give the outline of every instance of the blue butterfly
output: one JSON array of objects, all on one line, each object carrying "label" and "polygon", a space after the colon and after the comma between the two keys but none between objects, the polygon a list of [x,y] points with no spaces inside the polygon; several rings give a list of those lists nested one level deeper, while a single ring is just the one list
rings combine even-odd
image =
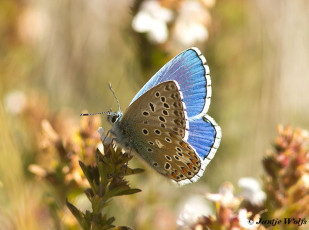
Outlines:
[{"label": "blue butterfly", "polygon": [[181,185],[196,182],[203,174],[207,165],[214,156],[220,144],[222,134],[220,128],[213,118],[206,114],[210,105],[211,93],[211,81],[209,73],[209,68],[205,58],[197,48],[191,48],[184,51],[175,57],[159,70],[142,88],[133,99],[124,114],[119,111],[107,115],[109,121],[112,125],[110,132],[116,143],[123,148],[134,152],[141,157],[152,167],[161,174],[171,179]]}]

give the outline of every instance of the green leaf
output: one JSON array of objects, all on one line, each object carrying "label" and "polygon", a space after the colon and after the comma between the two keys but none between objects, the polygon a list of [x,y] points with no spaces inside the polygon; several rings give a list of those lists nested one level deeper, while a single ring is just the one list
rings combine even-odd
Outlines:
[{"label": "green leaf", "polygon": [[102,185],[106,186],[107,182],[107,174],[108,176],[107,168],[103,166],[106,166],[101,162],[100,162],[97,164],[100,177],[100,185]]},{"label": "green leaf", "polygon": [[73,205],[66,200],[66,204],[69,209],[71,212],[75,217],[81,226],[84,230],[88,230],[90,229],[90,225],[86,220],[85,215]]},{"label": "green leaf", "polygon": [[84,230],[106,230],[111,228],[121,230],[131,230],[131,228],[123,226],[115,228],[112,224],[115,220],[114,217],[107,218],[106,214],[102,213],[104,208],[111,203],[110,197],[133,194],[142,191],[139,189],[131,189],[124,177],[125,176],[144,172],[144,170],[139,168],[135,169],[128,168],[128,163],[132,158],[131,154],[125,153],[123,154],[119,149],[115,151],[111,144],[104,147],[105,154],[103,156],[98,149],[95,153],[96,165],[94,166],[86,166],[83,162],[79,162],[81,168],[91,187],[84,191],[91,203],[92,207],[92,211],[87,210],[84,214],[71,204],[67,202],[69,208]]},{"label": "green leaf", "polygon": [[88,167],[81,161],[79,161],[79,164],[84,174],[91,186],[92,187],[93,187],[92,182],[93,184],[94,178],[92,176],[92,175],[89,171]]},{"label": "green leaf", "polygon": [[125,173],[126,176],[136,174],[142,173],[146,170],[140,168],[132,169],[128,168]]},{"label": "green leaf", "polygon": [[94,195],[94,194],[91,188],[89,188],[84,191],[84,192],[89,200],[91,201]]},{"label": "green leaf", "polygon": [[117,187],[116,187],[108,192],[108,197],[118,196],[125,195],[133,194],[142,191],[139,189],[130,189],[129,186],[119,186]]},{"label": "green leaf", "polygon": [[107,225],[111,225],[115,220],[115,218],[113,217],[111,217],[107,219],[106,222]]},{"label": "green leaf", "polygon": [[140,189],[129,189],[125,190],[117,194],[116,196],[127,195],[133,194],[143,191]]},{"label": "green leaf", "polygon": [[112,229],[113,230],[133,230],[133,228],[125,226],[118,226]]}]

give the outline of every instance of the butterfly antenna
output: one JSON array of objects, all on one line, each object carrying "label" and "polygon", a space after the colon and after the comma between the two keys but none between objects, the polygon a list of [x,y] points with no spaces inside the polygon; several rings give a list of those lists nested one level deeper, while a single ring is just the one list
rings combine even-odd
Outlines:
[{"label": "butterfly antenna", "polygon": [[113,95],[115,98],[117,102],[118,107],[118,111],[121,111],[120,106],[120,104],[118,98],[117,98],[115,93],[113,89],[112,90],[112,86],[110,82],[109,84],[109,88],[113,94]]},{"label": "butterfly antenna", "polygon": [[[111,112],[112,111],[107,111],[107,112],[91,113],[83,113],[79,115],[82,116],[90,116],[95,115],[106,114],[110,114]],[[120,104],[118,98],[117,98],[115,93],[113,89],[112,88],[111,83],[109,83],[109,88],[111,91],[117,102],[118,108],[119,113],[121,111],[120,108]]]},{"label": "butterfly antenna", "polygon": [[90,116],[94,115],[107,114],[105,113],[109,114],[111,112],[109,111],[105,112],[93,113],[83,113],[79,115],[82,116]]}]

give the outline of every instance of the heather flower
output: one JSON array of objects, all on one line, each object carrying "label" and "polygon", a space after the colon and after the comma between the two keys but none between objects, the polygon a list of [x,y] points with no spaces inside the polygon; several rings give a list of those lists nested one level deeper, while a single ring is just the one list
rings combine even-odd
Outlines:
[{"label": "heather flower", "polygon": [[25,7],[19,16],[17,26],[18,33],[21,39],[25,42],[34,43],[39,41],[44,38],[48,33],[51,26],[51,22],[49,17],[47,13],[43,11],[40,7]]},{"label": "heather flower", "polygon": [[259,215],[254,216],[254,220],[250,219],[252,215],[252,213],[250,213],[245,209],[240,209],[238,213],[238,217],[237,217],[239,224],[240,228],[247,229],[261,229],[261,226],[255,223],[258,221]]},{"label": "heather flower", "polygon": [[210,24],[211,18],[208,12],[199,1],[187,1],[182,2],[180,9],[178,10],[178,14],[177,18],[175,22],[173,33],[173,39],[176,43],[180,43],[181,45],[186,47],[194,45],[197,42],[203,42],[208,39],[209,33],[207,27]]},{"label": "heather flower", "polygon": [[260,186],[258,182],[253,178],[246,177],[248,178],[240,178],[238,182],[238,186],[243,189],[242,193],[240,195],[242,198],[250,203],[255,206],[262,206],[266,198],[266,195],[264,191],[262,191]]},{"label": "heather flower", "polygon": [[210,208],[206,205],[205,201],[202,197],[198,196],[192,196],[187,200],[183,206],[182,210],[179,214],[177,221],[178,226],[185,227],[189,227],[195,224],[198,220],[198,218],[211,213],[211,212]]},{"label": "heather flower", "polygon": [[171,21],[173,17],[173,12],[169,9],[161,6],[159,1],[152,0],[148,0],[143,2],[141,6],[140,10],[133,19],[132,24],[133,29],[137,32],[142,33],[146,33],[149,40],[154,43],[164,43],[168,39],[169,33],[167,23]]},{"label": "heather flower", "polygon": [[37,156],[37,162],[33,164],[29,165],[28,169],[39,178],[48,180],[51,183],[57,185],[61,185],[63,190],[65,188],[69,190],[73,189],[77,185],[83,187],[87,186],[88,183],[79,166],[79,159],[89,164],[94,164],[95,160],[94,151],[95,153],[96,148],[100,146],[100,135],[97,133],[96,128],[100,123],[100,119],[97,117],[89,117],[81,120],[80,127],[70,127],[75,131],[68,135],[68,134],[57,131],[49,121],[44,118],[41,122],[41,135],[39,139],[39,152]]},{"label": "heather flower", "polygon": [[5,96],[4,101],[5,107],[8,113],[15,115],[19,114],[24,111],[27,105],[27,98],[25,94],[21,91],[18,90],[10,92],[6,95]]},{"label": "heather flower", "polygon": [[242,230],[257,229],[261,230],[264,229],[263,226],[256,224],[259,218],[259,215],[254,215],[247,210],[241,207],[242,198],[234,195],[234,188],[232,184],[228,182],[224,182],[220,187],[218,193],[210,193],[206,194],[206,198],[214,203],[215,207],[215,213],[211,215],[206,205],[203,211],[202,202],[196,199],[192,200],[195,202],[188,203],[188,205],[179,216],[179,218],[177,222],[181,229],[202,230],[206,230],[210,229],[214,230],[218,229],[223,230]]},{"label": "heather flower", "polygon": [[198,1],[194,0],[174,1],[167,1],[163,0],[161,1],[147,0],[142,3],[132,21],[132,27],[134,31],[141,33],[146,33],[148,39],[151,43],[158,44],[165,44],[168,49],[173,50],[183,49],[196,44],[198,42],[204,42],[208,39],[209,35],[208,27],[211,25],[211,16],[208,10],[213,7],[215,3],[215,0],[202,0]]},{"label": "heather flower", "polygon": [[289,126],[284,127],[280,124],[277,128],[278,136],[275,140],[274,150],[268,152],[266,157],[263,162],[266,173],[264,177],[264,184],[267,195],[266,206],[268,210],[265,214],[269,218],[284,218],[287,216],[295,218],[303,218],[309,216],[309,210],[308,205],[303,205],[309,203],[309,189],[308,185],[309,171],[309,138],[308,131],[300,129],[293,129]]},{"label": "heather flower", "polygon": [[219,189],[219,193],[214,194],[210,193],[206,194],[206,198],[211,201],[216,202],[220,204],[220,206],[227,208],[234,208],[238,206],[240,204],[241,200],[240,198],[234,196],[234,187],[230,182],[226,182],[222,184]]}]

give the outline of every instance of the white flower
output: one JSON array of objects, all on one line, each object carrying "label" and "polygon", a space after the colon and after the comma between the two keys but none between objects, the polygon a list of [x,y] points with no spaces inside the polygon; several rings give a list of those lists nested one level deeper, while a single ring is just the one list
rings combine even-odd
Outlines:
[{"label": "white flower", "polygon": [[259,225],[255,223],[259,220],[255,219],[256,220],[249,219],[249,215],[250,216],[252,215],[248,213],[246,209],[240,209],[238,215],[239,222],[240,226],[246,229],[258,229],[258,227]]},{"label": "white flower", "polygon": [[208,8],[212,8],[215,4],[216,0],[201,0],[202,3]]},{"label": "white flower", "polygon": [[224,182],[220,187],[219,189],[219,193],[215,194],[210,193],[206,194],[206,198],[211,201],[215,202],[219,202],[223,207],[235,207],[239,205],[240,201],[240,199],[234,196],[234,188],[232,184],[228,182]]},{"label": "white flower", "polygon": [[27,104],[27,98],[23,92],[21,91],[16,91],[18,90],[10,92],[6,95],[4,101],[6,110],[10,113],[15,115],[20,113],[26,108]]},{"label": "white flower", "polygon": [[142,33],[147,33],[148,38],[151,42],[158,43],[164,43],[168,38],[168,32],[167,23],[171,21],[173,17],[173,12],[170,10],[161,6],[159,2],[154,0],[144,1],[140,10],[133,19],[132,24],[133,29],[137,32]]},{"label": "white flower", "polygon": [[189,227],[197,222],[198,218],[202,216],[206,216],[212,213],[210,209],[206,204],[205,200],[202,197],[198,196],[192,196],[187,200],[183,206],[182,210],[179,214],[177,221],[178,226],[187,227]]},{"label": "white flower", "polygon": [[238,182],[238,186],[241,188],[243,188],[243,193],[242,191],[241,195],[244,199],[248,201],[253,205],[259,206],[262,205],[262,204],[266,198],[266,197],[265,193],[261,190],[259,183],[253,178],[248,177],[246,178],[240,178]]},{"label": "white flower", "polygon": [[301,180],[301,184],[302,182],[305,188],[309,188],[309,175],[308,174],[304,174],[301,178],[300,182]]},{"label": "white flower", "polygon": [[51,24],[50,19],[49,21],[48,15],[42,8],[36,7],[26,7],[21,13],[19,16],[18,20],[17,29],[20,36],[23,41],[28,42],[32,42],[34,43],[43,39],[47,34],[51,34],[49,32]]},{"label": "white flower", "polygon": [[209,34],[206,26],[210,23],[210,17],[208,11],[202,6],[200,2],[196,1],[184,1],[181,6],[175,25],[173,33],[173,39],[185,46],[190,46],[197,42],[202,42],[208,39]]}]

